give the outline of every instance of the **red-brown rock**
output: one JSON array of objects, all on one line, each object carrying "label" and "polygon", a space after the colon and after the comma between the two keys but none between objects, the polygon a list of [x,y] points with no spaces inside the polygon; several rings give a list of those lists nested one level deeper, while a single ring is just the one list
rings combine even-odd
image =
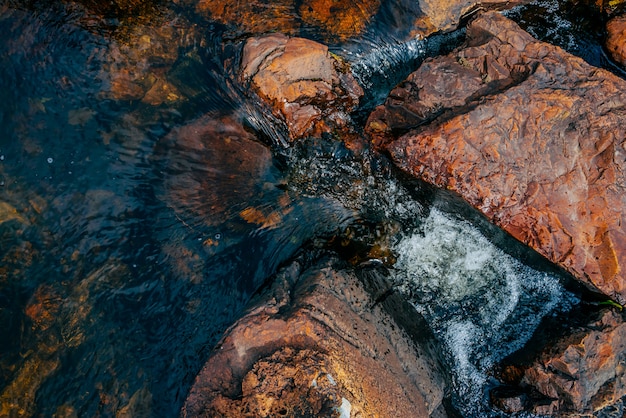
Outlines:
[{"label": "red-brown rock", "polygon": [[322,28],[324,32],[329,34],[328,39],[335,38],[334,40],[345,40],[361,33],[366,27],[380,7],[381,0],[355,0],[351,1],[331,0],[304,0],[299,9],[300,14],[304,22],[310,25]]},{"label": "red-brown rock", "polygon": [[192,223],[189,215],[205,225],[221,224],[233,218],[237,218],[246,207],[241,202],[253,202],[255,196],[261,195],[272,163],[269,148],[258,142],[255,136],[245,130],[241,121],[233,115],[223,116],[207,115],[172,131],[161,143],[160,158],[167,176],[164,182],[164,192],[162,198],[184,218],[185,222]]},{"label": "red-brown rock", "polygon": [[446,1],[436,0],[419,0],[419,7],[424,16],[419,17],[416,23],[416,28],[421,28],[421,34],[425,36],[438,31],[446,31],[455,29],[463,16],[478,6],[485,7],[494,7],[498,6],[505,7],[511,7],[524,1],[524,0],[513,1],[503,0],[498,0],[486,2],[484,6],[479,2],[468,0],[450,0]]},{"label": "red-brown rock", "polygon": [[[624,171],[626,167],[626,82],[610,73],[594,67],[554,46],[535,40],[513,22],[491,11],[480,16],[469,25],[467,46],[448,55],[428,61],[402,87],[405,91],[392,93],[382,109],[377,110],[369,121],[368,130],[377,144],[391,143],[386,147],[396,164],[409,173],[437,186],[454,191],[503,229],[585,283],[622,303],[626,303],[626,283],[623,270],[626,262],[626,237],[622,220],[626,203]],[[399,138],[395,136],[411,130]]]},{"label": "red-brown rock", "polygon": [[622,15],[614,18],[609,21],[606,26],[607,34],[606,47],[615,61],[626,67],[626,15]]},{"label": "red-brown rock", "polygon": [[437,363],[428,351],[412,342],[407,335],[369,294],[352,271],[337,269],[335,261],[329,260],[305,270],[296,262],[282,271],[269,291],[255,300],[246,314],[229,329],[196,379],[182,411],[182,417],[232,416],[243,417],[292,416],[339,416],[342,412],[349,416],[377,416],[384,417],[445,415],[441,402],[445,385]]},{"label": "red-brown rock", "polygon": [[293,0],[259,0],[240,2],[236,2],[220,0],[199,0],[196,7],[198,13],[221,23],[228,25],[233,25],[243,32],[255,34],[278,31],[277,32],[294,34],[300,25],[296,17],[296,7]]},{"label": "red-brown rock", "polygon": [[521,386],[529,386],[553,402],[540,404],[541,410],[535,412],[547,412],[552,415],[588,414],[614,404],[626,395],[626,367],[623,360],[626,355],[626,324],[621,316],[611,311],[605,311],[598,319],[579,331],[575,332],[544,351],[532,365],[526,369],[521,382]]},{"label": "red-brown rock", "polygon": [[273,108],[275,115],[286,122],[291,140],[347,127],[350,120],[348,114],[357,104],[363,92],[344,64],[335,56],[329,53],[327,46],[302,38],[291,38],[281,34],[274,34],[263,37],[249,39],[244,48],[241,66],[241,80],[245,87],[250,86]]}]

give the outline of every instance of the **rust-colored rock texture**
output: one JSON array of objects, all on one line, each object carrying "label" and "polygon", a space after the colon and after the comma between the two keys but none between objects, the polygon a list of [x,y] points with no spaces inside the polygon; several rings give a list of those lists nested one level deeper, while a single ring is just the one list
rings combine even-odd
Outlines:
[{"label": "rust-colored rock texture", "polygon": [[[419,0],[418,3],[422,14],[417,20],[415,26],[418,30],[418,33],[425,36],[438,31],[447,31],[455,29],[463,16],[471,12],[478,7],[490,7],[494,8],[499,7],[507,8],[523,2],[524,0],[513,1],[503,0],[496,0],[482,3],[470,0],[450,0],[446,1],[436,0]],[[403,1],[399,0],[400,4]]]},{"label": "rust-colored rock texture", "polygon": [[607,24],[606,28],[607,30],[607,34],[606,47],[614,60],[626,68],[626,15],[622,15],[611,19]]},{"label": "rust-colored rock texture", "polygon": [[257,0],[245,2],[236,2],[220,0],[200,0],[197,4],[196,8],[199,14],[227,25],[233,25],[244,33],[257,34],[276,32],[294,35],[303,26],[318,28],[330,41],[341,41],[359,34],[365,29],[376,13],[380,5],[380,0],[358,0],[352,1],[330,0],[306,0],[302,1],[286,0]]},{"label": "rust-colored rock texture", "polygon": [[381,4],[381,0],[358,0],[354,1],[328,0],[304,0],[299,9],[300,14],[304,22],[310,25],[318,26],[328,33],[342,40],[352,37],[359,34],[364,30],[378,10]]},{"label": "rust-colored rock texture", "polygon": [[590,413],[614,404],[626,395],[626,380],[624,359],[626,355],[626,325],[620,315],[606,310],[600,317],[586,328],[567,337],[546,351],[526,370],[521,385],[529,385],[547,398],[554,400],[549,406],[548,410],[538,410],[537,413]]},{"label": "rust-colored rock texture", "polygon": [[425,347],[417,346],[376,301],[384,292],[384,286],[374,285],[379,291],[366,290],[354,271],[338,268],[336,260],[328,259],[305,268],[296,261],[280,272],[273,285],[253,301],[247,313],[229,329],[196,379],[181,413],[182,417],[213,417],[342,416],[392,417],[405,416],[425,417],[446,415],[442,405],[445,384],[437,361]]},{"label": "rust-colored rock texture", "polygon": [[392,92],[384,105],[373,112],[369,119],[367,129],[372,141],[387,150],[397,165],[409,173],[439,187],[454,191],[503,229],[585,283],[622,303],[626,303],[626,284],[623,271],[626,260],[626,237],[623,224],[626,202],[624,170],[626,166],[626,82],[610,73],[594,67],[554,46],[536,40],[511,21],[495,12],[487,12],[476,18],[467,28],[467,45],[446,56],[429,60]]},{"label": "rust-colored rock texture", "polygon": [[337,57],[330,54],[327,46],[304,38],[294,38],[281,34],[273,34],[267,36],[249,39],[244,47],[241,68],[241,80],[243,85],[252,87],[272,108],[276,116],[285,121],[288,129],[291,140],[334,130],[346,130],[350,121],[348,113],[355,108],[363,92],[345,65]]},{"label": "rust-colored rock texture", "polygon": [[576,328],[568,335],[545,347],[533,361],[525,365],[505,366],[502,376],[503,380],[519,388],[530,396],[522,395],[512,396],[509,400],[521,399],[518,405],[509,402],[504,409],[529,412],[540,415],[559,416],[589,416],[608,407],[618,404],[626,394],[626,380],[624,359],[626,355],[626,324],[620,314],[610,310],[602,310],[588,324]]}]

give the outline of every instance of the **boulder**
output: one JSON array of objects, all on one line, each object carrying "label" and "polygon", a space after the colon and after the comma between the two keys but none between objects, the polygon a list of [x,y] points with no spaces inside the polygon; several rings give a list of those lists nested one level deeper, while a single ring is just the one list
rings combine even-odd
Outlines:
[{"label": "boulder", "polygon": [[463,16],[478,8],[490,7],[491,8],[497,7],[508,8],[523,2],[523,0],[514,1],[500,0],[491,1],[483,5],[482,3],[470,0],[451,0],[447,1],[435,0],[418,0],[419,7],[423,15],[418,18],[415,25],[416,28],[421,28],[421,35],[425,36],[438,31],[447,31],[455,29]]},{"label": "boulder", "polygon": [[[612,405],[619,404],[621,398],[626,397],[626,368],[624,364],[626,357],[626,325],[622,316],[612,310],[604,310],[599,313],[597,317],[584,326],[577,328],[555,343],[544,348],[530,364],[523,366],[518,366],[519,382],[513,382],[524,391],[520,396],[526,399],[518,411],[525,410],[538,414],[556,416],[576,416],[595,413]],[[533,394],[527,397],[524,392]]]},{"label": "boulder", "polygon": [[626,300],[626,282],[622,271],[626,258],[626,236],[622,223],[626,200],[624,171],[626,167],[626,81],[604,70],[596,68],[552,45],[537,41],[510,20],[493,11],[479,16],[468,25],[466,46],[446,56],[429,60],[392,92],[383,106],[375,110],[368,121],[367,132],[374,143],[387,150],[396,164],[406,172],[429,183],[457,193],[494,223],[523,243],[528,245],[590,287],[624,304]]},{"label": "boulder", "polygon": [[606,47],[610,53],[613,59],[621,65],[626,67],[626,15],[622,15],[611,19],[606,26],[607,34]]},{"label": "boulder", "polygon": [[[336,259],[328,258],[305,267],[299,260],[287,266],[278,274],[273,284],[253,300],[247,313],[227,331],[196,378],[181,413],[182,417],[232,416],[242,417],[297,416],[373,416],[387,417],[406,416],[445,416],[442,401],[445,384],[438,361],[427,344],[417,345],[378,302],[388,293],[380,281],[366,289],[353,270],[341,267]],[[417,337],[427,342],[428,330],[424,327],[424,333]]]},{"label": "boulder", "polygon": [[301,38],[294,38],[281,34],[274,34],[266,36],[248,39],[244,47],[241,68],[241,81],[244,86],[253,88],[263,100],[271,106],[275,115],[285,121],[291,140],[337,130],[345,130],[349,125],[350,120],[348,113],[356,107],[363,91],[349,71],[348,67],[336,56],[328,51],[328,47],[319,43]]},{"label": "boulder", "polygon": [[[201,16],[230,26],[239,34],[259,35],[265,33],[277,32],[294,35],[302,31],[313,32],[315,36],[333,44],[363,35],[371,23],[382,24],[385,30],[411,36],[426,36],[438,31],[449,31],[456,28],[463,16],[478,8],[508,8],[526,1],[494,0],[486,3],[470,0],[454,0],[450,1],[430,0],[393,0],[384,2],[380,0],[355,0],[351,1],[333,0],[305,0],[301,1],[287,0],[256,0],[249,2],[230,2],[222,0],[199,0],[196,4],[196,10]],[[191,3],[195,0],[184,0]]]}]

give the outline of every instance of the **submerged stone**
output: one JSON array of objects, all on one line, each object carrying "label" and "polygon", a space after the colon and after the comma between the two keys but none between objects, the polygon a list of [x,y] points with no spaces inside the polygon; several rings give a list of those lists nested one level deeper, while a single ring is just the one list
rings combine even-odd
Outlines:
[{"label": "submerged stone", "polygon": [[625,67],[626,67],[626,15],[622,15],[614,18],[609,21],[606,26],[607,34],[606,47],[615,61]]},{"label": "submerged stone", "polygon": [[144,103],[154,106],[158,106],[162,104],[172,104],[186,99],[175,84],[177,80],[170,80],[170,71],[179,58],[180,51],[184,48],[189,48],[197,43],[201,45],[203,41],[201,36],[192,25],[178,19],[167,20],[162,19],[149,25],[134,25],[112,38],[107,48],[101,52],[103,64],[98,78],[103,82],[102,96],[116,100],[140,100]]},{"label": "submerged stone", "polygon": [[[275,416],[349,416],[446,416],[442,406],[445,383],[437,360],[429,349],[414,342],[403,329],[399,327],[376,299],[385,293],[384,286],[369,283],[373,293],[368,292],[352,270],[341,267],[337,260],[329,259],[305,268],[296,261],[281,271],[272,285],[253,300],[246,314],[228,330],[197,377],[182,410],[182,417],[235,416],[266,417]],[[427,339],[427,331],[417,338]]]},{"label": "submerged stone", "polygon": [[207,225],[219,225],[230,219],[238,217],[241,212],[246,213],[242,202],[253,203],[255,197],[262,193],[272,164],[272,156],[268,148],[259,142],[254,135],[246,131],[240,120],[234,116],[205,116],[174,130],[161,142],[160,158],[164,170],[169,173],[164,182],[162,199],[179,214],[186,223],[193,225],[197,222]]},{"label": "submerged stone", "polygon": [[342,40],[358,35],[364,30],[378,10],[382,0],[333,1],[323,0],[304,0],[299,9],[300,14],[304,22],[311,25],[318,26],[331,36],[327,38],[336,37]]},{"label": "submerged stone", "polygon": [[[482,15],[469,24],[467,45],[446,56],[429,60],[392,93],[383,106],[373,113],[367,128],[373,141],[388,151],[397,165],[410,174],[437,186],[456,192],[493,222],[523,243],[528,245],[587,285],[622,303],[626,302],[626,282],[623,275],[623,266],[626,262],[626,237],[622,221],[625,206],[626,114],[626,82],[610,73],[594,67],[554,46],[536,40],[511,21],[493,11]],[[446,77],[437,76],[442,70]]]}]

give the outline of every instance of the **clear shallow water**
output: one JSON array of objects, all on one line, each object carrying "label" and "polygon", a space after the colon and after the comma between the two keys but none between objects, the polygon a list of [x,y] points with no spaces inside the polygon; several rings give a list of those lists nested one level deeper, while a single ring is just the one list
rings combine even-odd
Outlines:
[{"label": "clear shallow water", "polygon": [[[549,276],[535,276],[504,256],[460,222],[433,215],[398,182],[386,162],[370,155],[357,157],[333,141],[312,141],[293,151],[267,151],[261,165],[235,165],[212,146],[199,153],[193,138],[177,142],[173,133],[208,114],[210,120],[244,117],[266,135],[267,144],[279,145],[270,118],[240,96],[223,64],[238,55],[231,36],[224,38],[225,27],[198,19],[188,9],[168,10],[156,4],[145,17],[120,19],[100,11],[92,13],[73,3],[41,4],[34,2],[0,7],[0,58],[0,292],[0,416],[10,411],[28,416],[175,416],[193,379],[223,331],[236,318],[252,293],[286,260],[311,240],[332,241],[333,235],[348,236],[363,250],[356,259],[397,255],[401,286],[431,321],[451,359],[457,360],[459,400],[476,402],[477,392],[463,389],[469,382],[482,381],[489,366],[522,342],[506,338],[521,322],[535,324],[562,292]],[[375,104],[399,75],[386,70],[405,72],[438,47],[414,41],[398,46],[403,30],[382,31],[334,48],[352,60],[363,78],[378,87],[367,106]],[[448,265],[459,269],[433,270],[425,287],[408,266],[413,258],[428,266],[425,236],[431,246],[439,245]],[[502,349],[466,360],[491,343],[507,342]],[[540,294],[545,306],[537,307],[523,296],[526,289]],[[375,253],[367,251],[382,235],[388,248]],[[508,315],[493,314],[487,308],[505,307]],[[467,243],[463,248],[445,242],[446,238]],[[323,40],[319,29],[302,32]],[[485,331],[489,324],[499,326],[498,334]],[[472,314],[461,321],[456,315],[465,310]],[[381,16],[380,29],[393,27]],[[243,141],[231,146],[235,149],[251,146]],[[393,247],[393,239],[403,230],[402,239]],[[527,275],[542,284],[532,288]],[[468,255],[463,251],[473,245],[477,249]],[[391,51],[389,56],[367,50]],[[423,227],[422,235],[409,234]]]}]

